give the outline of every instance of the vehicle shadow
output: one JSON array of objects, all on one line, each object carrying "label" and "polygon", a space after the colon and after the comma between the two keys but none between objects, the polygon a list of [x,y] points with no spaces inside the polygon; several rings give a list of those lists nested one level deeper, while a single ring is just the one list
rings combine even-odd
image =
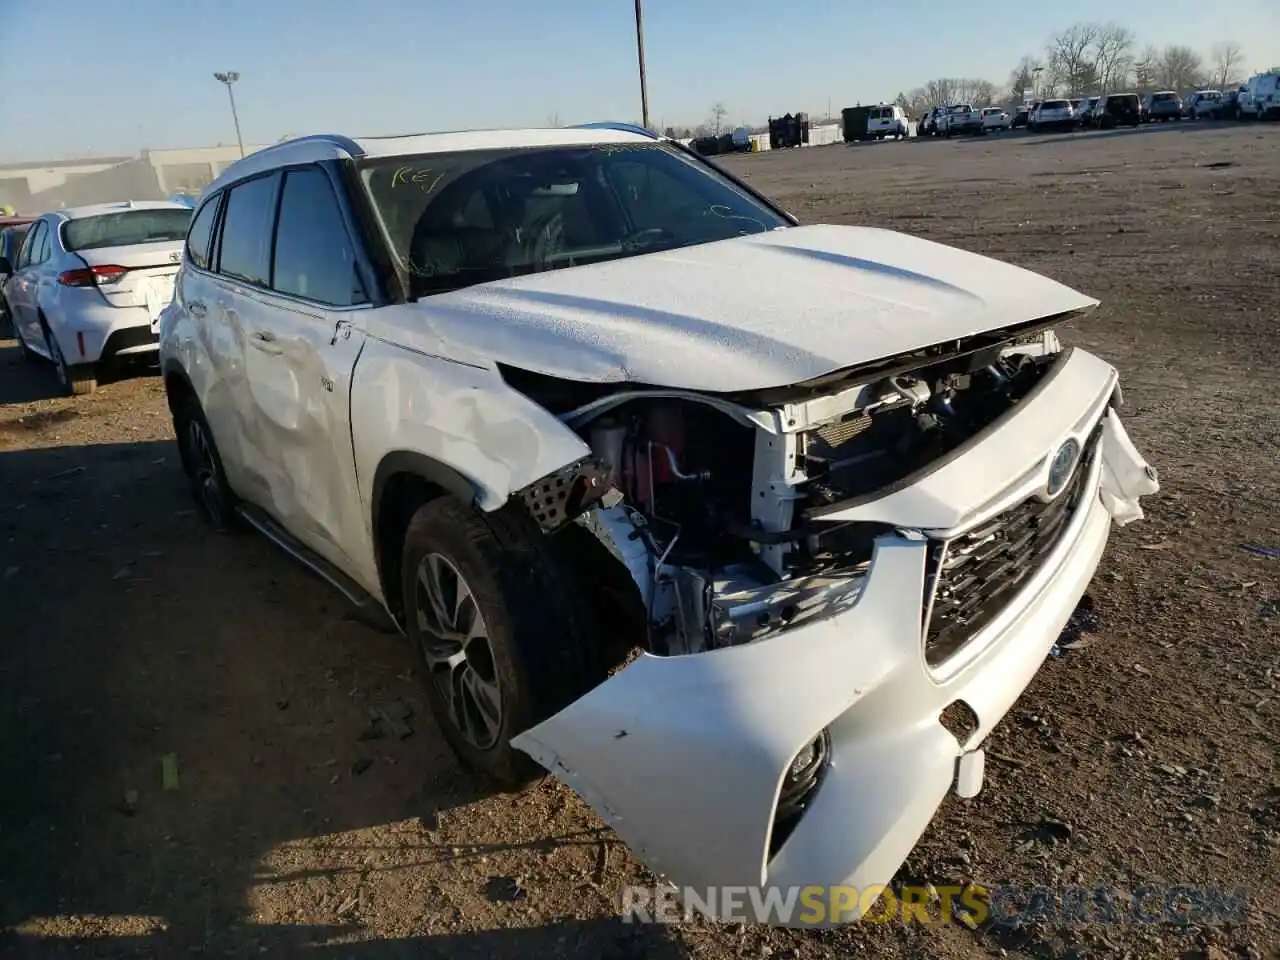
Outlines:
[{"label": "vehicle shadow", "polygon": [[58,396],[60,391],[53,367],[44,358],[37,358],[31,362],[25,360],[16,340],[11,338],[0,340],[0,406],[25,403]]},{"label": "vehicle shadow", "polygon": [[[52,364],[43,357],[37,357],[32,361],[25,360],[16,339],[0,339],[0,406],[20,404],[61,396],[62,392]],[[157,376],[159,369],[157,363],[134,360],[107,365],[99,370],[98,380],[101,385],[141,376]]]},{"label": "vehicle shadow", "polygon": [[[675,960],[688,955],[677,938],[662,926],[625,923],[620,917],[585,920],[570,920],[538,926],[491,929],[472,933],[432,935],[362,941],[350,939],[360,929],[352,925],[272,927],[245,926],[238,937],[222,946],[229,956],[284,956],[301,955],[329,960],[413,960],[462,957],[488,958],[581,957],[597,960]],[[179,955],[181,946],[163,933],[157,936],[119,937],[105,941],[92,938],[68,938],[54,942],[14,935],[6,949],[7,956],[49,960],[62,957],[147,958]],[[6,946],[1,934],[0,946]]]},{"label": "vehicle shadow", "polygon": [[[281,954],[356,932],[366,887],[391,898],[410,869],[419,887],[399,893],[413,918],[446,916],[438,894],[420,888],[423,869],[445,879],[476,875],[475,887],[513,851],[579,856],[589,862],[616,840],[599,822],[531,817],[527,835],[487,810],[477,825],[471,805],[506,803],[460,769],[425,708],[409,644],[350,620],[339,597],[259,537],[211,534],[191,509],[173,442],[161,441],[6,451],[0,440],[0,932],[0,955],[171,956],[202,952]],[[630,944],[634,933],[607,921],[326,947],[323,956],[532,955],[584,936]],[[265,921],[257,896],[264,889],[293,891],[295,909]],[[302,856],[290,843],[325,838]],[[388,732],[387,718],[404,718],[402,730]]]}]

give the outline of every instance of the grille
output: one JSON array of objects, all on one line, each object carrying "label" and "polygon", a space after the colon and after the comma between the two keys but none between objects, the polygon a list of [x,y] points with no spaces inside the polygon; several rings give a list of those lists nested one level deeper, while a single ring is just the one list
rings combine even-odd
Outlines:
[{"label": "grille", "polygon": [[937,541],[931,546],[924,598],[926,616],[925,635],[926,661],[933,666],[945,661],[997,615],[1016,596],[1021,586],[1038,570],[1063,535],[1084,497],[1090,469],[1097,452],[1100,435],[1099,429],[1088,440],[1066,487],[1054,500],[1045,503],[1035,497],[1028,498],[971,531],[947,541]]}]

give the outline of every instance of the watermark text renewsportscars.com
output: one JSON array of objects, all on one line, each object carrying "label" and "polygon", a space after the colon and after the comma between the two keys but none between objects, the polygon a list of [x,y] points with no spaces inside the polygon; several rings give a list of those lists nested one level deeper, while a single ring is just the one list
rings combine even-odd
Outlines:
[{"label": "watermark text renewsportscars.com", "polygon": [[926,885],[891,888],[878,884],[859,889],[853,886],[769,888],[734,886],[699,888],[664,886],[623,888],[621,906],[624,923],[676,923],[705,918],[731,922],[795,925],[821,925],[859,920],[863,923],[950,923],[958,920],[973,927],[989,922],[1009,925],[1040,921],[1061,925],[1084,924],[1142,924],[1203,925],[1246,922],[1248,913],[1248,890],[1244,887],[1231,888],[1189,884],[1178,885],[1033,887],[1013,885]]}]

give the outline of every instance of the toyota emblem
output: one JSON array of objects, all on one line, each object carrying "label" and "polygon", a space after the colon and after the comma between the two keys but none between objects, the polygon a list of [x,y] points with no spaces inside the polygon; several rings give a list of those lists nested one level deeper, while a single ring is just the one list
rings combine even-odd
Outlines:
[{"label": "toyota emblem", "polygon": [[1069,439],[1060,446],[1054,454],[1050,465],[1046,490],[1049,497],[1053,497],[1061,493],[1073,475],[1079,458],[1080,447],[1076,439]]}]

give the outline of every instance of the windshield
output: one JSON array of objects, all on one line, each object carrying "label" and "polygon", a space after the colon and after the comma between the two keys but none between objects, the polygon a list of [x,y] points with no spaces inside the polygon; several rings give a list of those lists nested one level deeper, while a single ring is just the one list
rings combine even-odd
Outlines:
[{"label": "windshield", "polygon": [[1042,106],[1043,109],[1063,109],[1068,107],[1069,105],[1068,101],[1062,100],[1051,100],[1049,101],[1045,101]]},{"label": "windshield", "polygon": [[649,143],[478,151],[380,159],[361,163],[361,176],[396,258],[410,278],[410,295],[419,297],[504,278],[711,242],[776,229],[790,223],[744,191],[663,143]]},{"label": "windshield", "polygon": [[1155,93],[1152,98],[1152,102],[1167,102],[1176,99],[1176,94],[1172,93]]},{"label": "windshield", "polygon": [[85,217],[67,221],[62,226],[63,246],[69,251],[150,243],[180,241],[185,238],[192,214],[190,209],[163,209],[143,209]]}]

